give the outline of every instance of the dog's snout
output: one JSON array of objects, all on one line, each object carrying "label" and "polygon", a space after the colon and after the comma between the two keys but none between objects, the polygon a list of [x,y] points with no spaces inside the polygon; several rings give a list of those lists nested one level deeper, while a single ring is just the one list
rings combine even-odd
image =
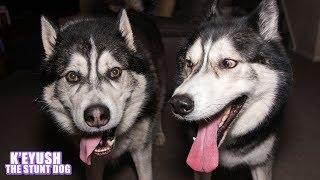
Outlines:
[{"label": "dog's snout", "polygon": [[93,105],[89,107],[84,111],[84,119],[87,125],[91,127],[101,127],[105,125],[109,122],[110,118],[110,111],[106,106],[100,105]]},{"label": "dog's snout", "polygon": [[181,95],[176,95],[171,98],[169,102],[171,106],[172,110],[175,114],[180,114],[178,115],[184,116],[192,112],[194,108],[194,102],[191,98],[191,97],[185,94]]}]

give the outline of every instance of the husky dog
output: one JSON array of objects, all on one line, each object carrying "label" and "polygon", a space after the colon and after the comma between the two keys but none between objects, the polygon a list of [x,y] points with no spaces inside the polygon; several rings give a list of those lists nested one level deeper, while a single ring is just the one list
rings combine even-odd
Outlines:
[{"label": "husky dog", "polygon": [[[76,138],[80,149],[80,159],[89,166],[93,160],[93,168],[87,166],[89,170],[95,169],[95,159],[98,163],[102,159],[111,160],[117,158],[126,152],[130,152],[136,167],[139,180],[152,180],[152,151],[153,139],[158,144],[163,144],[164,136],[161,129],[160,114],[162,108],[164,91],[163,80],[165,76],[164,72],[159,70],[159,66],[163,66],[163,48],[158,29],[151,23],[147,17],[137,13],[129,13],[129,18],[125,9],[117,16],[100,18],[82,18],[67,23],[58,29],[44,17],[41,17],[42,39],[45,55],[43,63],[43,91],[42,95],[45,105],[57,124],[65,131]],[[95,176],[102,179],[104,165],[101,165],[99,172],[94,173]]]},{"label": "husky dog", "polygon": [[188,165],[197,172],[211,173],[219,164],[228,167],[234,167],[240,165],[246,165],[250,167],[254,180],[270,180],[272,176],[272,167],[273,157],[278,135],[279,117],[288,97],[292,80],[292,70],[278,31],[278,21],[279,13],[276,0],[263,0],[254,12],[243,17],[233,18],[215,17],[205,23],[187,39],[187,44],[178,52],[178,85],[170,101],[173,113],[180,119],[197,124],[198,130],[187,159]]}]

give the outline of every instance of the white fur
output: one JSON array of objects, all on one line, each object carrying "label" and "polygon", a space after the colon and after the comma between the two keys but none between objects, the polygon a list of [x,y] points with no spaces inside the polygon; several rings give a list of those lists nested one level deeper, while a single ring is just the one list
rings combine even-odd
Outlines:
[{"label": "white fur", "polygon": [[119,134],[121,134],[125,132],[131,127],[135,120],[141,110],[143,103],[144,102],[147,95],[146,92],[147,94],[146,90],[147,82],[145,77],[136,73],[132,73],[135,78],[138,82],[137,81],[138,85],[136,86],[140,87],[134,91],[131,96],[131,101],[128,102],[126,111],[123,113],[122,122],[119,126],[118,129]]},{"label": "white fur", "polygon": [[272,180],[272,166],[273,161],[269,161],[259,166],[257,166],[251,167],[251,172],[253,180]]},{"label": "white fur", "polygon": [[90,54],[90,60],[91,64],[90,69],[89,80],[92,85],[96,85],[97,81],[97,73],[96,71],[98,54],[97,51],[93,38],[91,37],[90,39],[90,43],[92,47]]},{"label": "white fur", "polygon": [[209,58],[214,67],[219,60],[228,59],[238,60],[242,60],[242,58],[233,45],[231,40],[227,37],[223,37],[214,42],[209,52]]},{"label": "white fur", "polygon": [[256,72],[258,80],[253,91],[248,99],[246,104],[244,108],[246,110],[242,114],[240,118],[236,121],[230,133],[234,136],[238,136],[246,133],[258,126],[265,118],[269,113],[271,107],[274,103],[277,90],[278,78],[277,72],[268,68],[265,66],[258,64],[254,64],[250,67]]},{"label": "white fur", "polygon": [[109,69],[115,67],[121,67],[120,63],[117,62],[113,56],[111,51],[108,51],[106,50],[102,52],[100,57],[98,61],[99,62],[98,67],[98,72],[101,74],[105,74],[108,70]]},{"label": "white fur", "polygon": [[[193,111],[183,118],[189,121],[201,120],[209,117],[219,112],[229,103],[236,98],[246,94],[248,98],[241,111],[239,119],[236,119],[229,135],[236,136],[242,135],[257,127],[265,118],[274,103],[278,81],[278,73],[264,65],[256,63],[248,63],[236,50],[228,37],[223,37],[211,43],[205,42],[204,49],[205,53],[201,69],[195,74],[191,73],[175,91],[173,95],[180,94],[187,94],[193,99],[195,107]],[[232,167],[241,164],[258,164],[266,161],[273,147],[273,145],[276,137],[272,136],[256,148],[245,155],[241,156],[228,151],[221,151],[221,162],[227,166]],[[238,61],[238,65],[231,69],[220,69],[217,62],[226,58]],[[193,45],[192,49],[196,49]]]},{"label": "white fur", "polygon": [[[120,120],[121,120],[123,111],[125,107],[125,103],[129,95],[129,90],[120,88],[123,86],[118,85],[119,83],[111,81],[111,83],[102,81],[100,85],[98,82],[97,65],[101,75],[105,75],[108,67],[112,67],[116,64],[118,64],[115,59],[109,51],[105,51],[101,54],[99,60],[98,58],[99,56],[93,39],[91,38],[90,40],[92,48],[90,52],[90,58],[89,60],[91,65],[90,68],[89,81],[90,81],[88,85],[84,85],[77,93],[72,90],[68,92],[75,92],[72,94],[65,93],[66,98],[70,98],[71,103],[70,104],[72,112],[74,118],[75,124],[78,128],[84,131],[93,132],[101,131],[112,128],[119,124]],[[90,127],[87,125],[83,119],[83,113],[85,109],[94,104],[102,104],[109,108],[110,112],[110,120],[108,124],[100,128]],[[124,72],[121,77],[120,81],[126,77],[126,73]],[[129,85],[122,81],[121,84],[124,85]],[[79,89],[77,86],[72,89]]]},{"label": "white fur", "polygon": [[209,117],[218,112],[230,102],[244,93],[248,93],[253,91],[255,81],[250,78],[251,74],[249,64],[240,62],[238,66],[229,70],[219,70],[218,65],[219,61],[225,58],[230,58],[242,61],[241,57],[237,52],[230,41],[226,36],[210,44],[211,40],[205,43],[205,54],[201,69],[198,73],[192,74],[175,90],[174,95],[179,94],[187,94],[192,97],[195,104],[195,110],[185,117],[186,120],[197,120]]},{"label": "white fur", "polygon": [[127,45],[131,50],[136,51],[136,48],[134,44],[134,39],[132,30],[130,22],[126,12],[126,10],[122,10],[119,25],[119,29],[126,41]]},{"label": "white fur", "polygon": [[190,60],[195,64],[197,64],[201,59],[203,55],[203,50],[201,42],[201,38],[197,39],[193,45],[191,46],[186,54],[186,59]]},{"label": "white fur", "polygon": [[[204,41],[200,38],[196,40],[194,44],[190,46],[189,50],[187,51],[185,59],[190,60],[194,65],[195,66],[191,69],[190,67],[185,67],[183,75],[184,81],[185,82],[192,78],[192,73],[194,70],[195,69],[202,68],[198,66],[201,66],[204,60],[202,59],[208,59],[203,57],[206,56],[207,56],[210,46],[211,45],[207,43],[210,41],[207,41],[205,47],[204,47],[201,42]],[[185,93],[181,90],[178,90],[178,88],[184,87],[181,85],[175,90],[174,95],[179,94],[181,94]],[[203,54],[204,53],[206,54]]]},{"label": "white fur", "polygon": [[271,136],[261,144],[248,153],[240,156],[229,151],[221,151],[220,154],[220,162],[225,166],[229,167],[233,167],[242,164],[256,165],[267,161],[273,149],[274,144],[276,139],[274,136]]},{"label": "white fur", "polygon": [[64,73],[65,74],[70,71],[80,72],[83,76],[87,76],[88,74],[88,65],[86,57],[85,57],[79,53],[74,53],[71,55],[70,62]]},{"label": "white fur", "polygon": [[[90,42],[92,47],[90,54],[89,59],[79,53],[75,52],[70,56],[70,63],[66,69],[65,74],[69,71],[79,71],[83,78],[89,77],[89,82],[76,84],[70,84],[64,77],[44,89],[44,99],[50,107],[51,112],[55,115],[57,123],[66,131],[70,133],[74,133],[74,126],[83,131],[90,132],[94,132],[103,131],[114,127],[119,124],[118,133],[123,133],[131,127],[139,113],[145,100],[147,83],[145,77],[136,73],[123,70],[121,76],[117,81],[109,80],[98,81],[98,73],[103,76],[104,76],[109,69],[113,67],[121,67],[121,66],[112,55],[112,52],[108,50],[103,51],[100,56],[98,53],[93,39],[91,38]],[[105,126],[98,128],[88,126],[83,119],[85,109],[94,104],[102,104],[109,108],[110,112],[110,121]],[[64,107],[69,107],[72,119],[69,118]],[[58,99],[54,97],[54,91],[55,87],[59,92],[59,97]],[[89,60],[91,66],[89,67]]]},{"label": "white fur", "polygon": [[55,116],[56,121],[65,132],[72,133],[74,132],[74,127],[71,119],[68,118],[63,109],[63,107],[61,103],[58,99],[54,98],[54,88],[55,84],[51,84],[44,88],[43,98],[47,103],[50,107],[48,108],[51,113]]},{"label": "white fur", "polygon": [[259,25],[260,33],[264,38],[266,40],[275,40],[280,39],[280,36],[278,32],[279,15],[279,11],[277,6],[277,2],[274,0],[263,0],[260,6],[259,19]]},{"label": "white fur", "polygon": [[[242,135],[258,126],[264,119],[273,105],[278,82],[278,74],[273,70],[263,65],[256,63],[246,63],[245,61],[236,50],[230,40],[226,37],[223,37],[215,42],[214,41],[210,47],[206,44],[205,48],[205,53],[208,54],[208,58],[204,57],[201,69],[198,73],[192,74],[175,90],[174,94],[187,94],[193,99],[195,106],[194,111],[185,117],[186,120],[197,120],[209,117],[220,111],[230,102],[236,98],[244,94],[248,95],[248,98],[240,114],[240,118],[236,120],[234,125],[231,131],[231,135],[236,136]],[[238,65],[234,68],[226,70],[222,70],[217,67],[218,62],[224,58],[233,59],[239,61]],[[193,50],[196,47],[191,46]]]},{"label": "white fur", "polygon": [[206,68],[207,64],[210,63],[209,55],[212,47],[213,46],[212,44],[213,42],[209,39],[204,45],[204,53],[202,67],[200,68],[200,72],[203,72]]}]

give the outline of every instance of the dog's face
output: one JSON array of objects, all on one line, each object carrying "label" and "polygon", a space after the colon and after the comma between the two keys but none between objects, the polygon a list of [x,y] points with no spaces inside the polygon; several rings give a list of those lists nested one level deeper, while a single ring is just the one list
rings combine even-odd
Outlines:
[{"label": "dog's face", "polygon": [[135,56],[136,48],[134,44],[132,30],[127,16],[124,10],[117,20],[98,19],[100,20],[87,19],[77,22],[72,22],[63,27],[59,30],[52,25],[48,20],[42,17],[42,38],[46,56],[43,67],[44,73],[45,85],[43,89],[43,99],[49,111],[62,129],[72,134],[79,132],[89,134],[100,133],[106,131],[110,131],[117,127],[117,133],[121,134],[127,130],[134,122],[135,118],[139,113],[141,107],[145,100],[146,82],[146,78],[142,72],[135,70],[133,66],[138,63],[142,68],[145,64],[145,61]]},{"label": "dog's face", "polygon": [[226,133],[233,125],[231,135],[242,135],[258,126],[277,103],[281,106],[278,102],[282,100],[277,98],[288,92],[288,90],[283,88],[284,84],[289,83],[291,79],[291,69],[280,42],[277,23],[278,19],[278,12],[276,4],[264,2],[260,6],[255,13],[245,17],[229,19],[218,17],[206,23],[188,39],[187,44],[179,53],[178,58],[178,69],[179,85],[176,89],[170,102],[171,102],[173,112],[178,118],[190,121],[197,121],[210,120],[219,116],[221,121],[219,128],[219,140],[221,140]]}]

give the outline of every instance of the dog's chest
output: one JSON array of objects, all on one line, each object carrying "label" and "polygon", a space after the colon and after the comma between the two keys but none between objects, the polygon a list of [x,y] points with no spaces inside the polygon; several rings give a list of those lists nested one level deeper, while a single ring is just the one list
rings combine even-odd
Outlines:
[{"label": "dog's chest", "polygon": [[271,136],[265,140],[255,147],[253,149],[247,150],[244,149],[231,151],[227,150],[221,150],[220,153],[220,163],[224,166],[229,167],[233,167],[235,166],[244,164],[249,165],[255,165],[260,164],[264,162],[272,156],[273,149],[276,138],[275,136]]},{"label": "dog's chest", "polygon": [[116,144],[114,150],[110,155],[111,160],[112,159],[117,158],[126,152],[134,151],[150,143],[152,143],[152,137],[150,133],[151,124],[152,120],[151,122],[148,118],[140,120],[134,124],[130,130],[121,136],[120,136],[118,140],[116,140]]}]

